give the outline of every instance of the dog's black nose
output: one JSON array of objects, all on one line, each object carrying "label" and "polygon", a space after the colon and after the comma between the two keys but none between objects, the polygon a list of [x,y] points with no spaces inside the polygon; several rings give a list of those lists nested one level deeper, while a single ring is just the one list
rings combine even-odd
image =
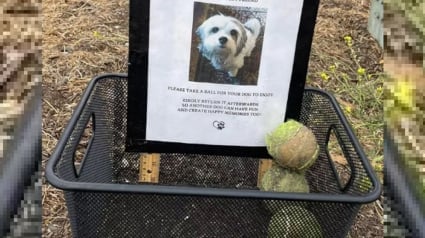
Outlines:
[{"label": "dog's black nose", "polygon": [[224,45],[228,40],[226,37],[220,37],[219,40],[220,44]]}]

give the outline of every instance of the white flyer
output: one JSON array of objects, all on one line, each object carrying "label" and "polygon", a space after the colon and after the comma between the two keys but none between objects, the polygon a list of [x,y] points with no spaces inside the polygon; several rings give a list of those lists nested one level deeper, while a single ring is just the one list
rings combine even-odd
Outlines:
[{"label": "white flyer", "polygon": [[201,1],[179,0],[151,0],[150,7],[148,82],[146,125],[146,140],[211,145],[238,146],[264,146],[266,134],[284,120],[300,20],[304,0],[285,1],[279,0],[219,0]]}]

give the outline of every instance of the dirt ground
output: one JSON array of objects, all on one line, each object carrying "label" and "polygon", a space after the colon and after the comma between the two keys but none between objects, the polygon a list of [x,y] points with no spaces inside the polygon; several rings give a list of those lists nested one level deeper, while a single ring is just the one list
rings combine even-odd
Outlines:
[{"label": "dirt ground", "polygon": [[[67,0],[63,1],[45,0],[43,4],[43,167],[53,151],[61,134],[90,79],[94,76],[104,73],[127,71],[128,26],[128,1],[120,0],[113,1],[101,0]],[[371,37],[367,30],[369,0],[322,0],[316,27],[309,70],[309,82],[311,86],[321,87],[320,78],[316,76],[318,72],[329,67],[332,62],[327,61],[323,55],[331,56],[344,60],[350,57],[345,47],[343,36],[351,35],[359,51],[359,59],[369,72],[382,72],[382,67],[379,62],[382,58],[382,51]],[[71,237],[70,226],[67,217],[67,212],[62,192],[54,188],[43,179],[43,237]],[[381,200],[374,203],[363,206],[358,215],[350,233],[350,237],[383,237],[383,212]]]}]

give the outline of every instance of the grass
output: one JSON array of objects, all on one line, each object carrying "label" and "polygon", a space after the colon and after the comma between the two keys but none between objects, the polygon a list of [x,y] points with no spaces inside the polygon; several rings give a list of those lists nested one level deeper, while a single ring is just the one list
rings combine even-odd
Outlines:
[{"label": "grass", "polygon": [[[353,8],[355,12],[346,12],[336,8],[344,2],[335,1],[337,5],[328,9],[323,13],[324,17],[316,24],[316,31],[321,33],[314,38],[307,80],[307,84],[333,93],[343,110],[371,164],[382,184],[383,181],[383,168],[384,164],[383,147],[383,104],[384,92],[383,85],[385,76],[383,70],[382,50],[375,41],[364,30],[366,26],[364,25],[358,29],[352,29],[351,24],[362,25],[358,23],[366,16],[357,15],[361,10]],[[383,200],[382,196],[378,200],[372,203],[363,205],[350,232],[348,237],[383,237]],[[337,168],[342,171],[348,167],[339,147],[336,143],[330,145],[330,152]],[[330,16],[341,15],[353,17],[345,20],[336,21]],[[335,39],[330,43],[324,42],[329,39]]]},{"label": "grass", "polygon": [[364,147],[367,155],[374,167],[375,171],[381,174],[383,171],[383,107],[383,87],[384,77],[382,72],[370,72],[361,63],[357,54],[358,51],[355,45],[355,39],[349,36],[345,36],[344,39],[346,50],[349,52],[350,58],[342,60],[336,57],[328,56],[321,56],[322,60],[328,63],[328,67],[310,76],[308,80],[309,84],[313,83],[310,77],[320,78],[318,86],[334,93],[340,105]]}]

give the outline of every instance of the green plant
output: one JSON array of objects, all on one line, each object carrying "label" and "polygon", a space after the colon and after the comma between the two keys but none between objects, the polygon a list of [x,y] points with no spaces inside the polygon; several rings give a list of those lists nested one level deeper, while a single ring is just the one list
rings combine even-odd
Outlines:
[{"label": "green plant", "polygon": [[384,76],[381,72],[371,72],[365,66],[361,64],[359,59],[355,40],[350,36],[344,36],[343,39],[347,48],[347,52],[350,60],[334,58],[330,56],[326,58],[325,62],[331,62],[327,68],[321,71],[316,74],[320,80],[320,86],[334,93],[361,142],[368,156],[374,164],[375,171],[382,172],[382,167],[383,161],[379,159],[383,153],[383,100],[384,92],[383,88]]}]

